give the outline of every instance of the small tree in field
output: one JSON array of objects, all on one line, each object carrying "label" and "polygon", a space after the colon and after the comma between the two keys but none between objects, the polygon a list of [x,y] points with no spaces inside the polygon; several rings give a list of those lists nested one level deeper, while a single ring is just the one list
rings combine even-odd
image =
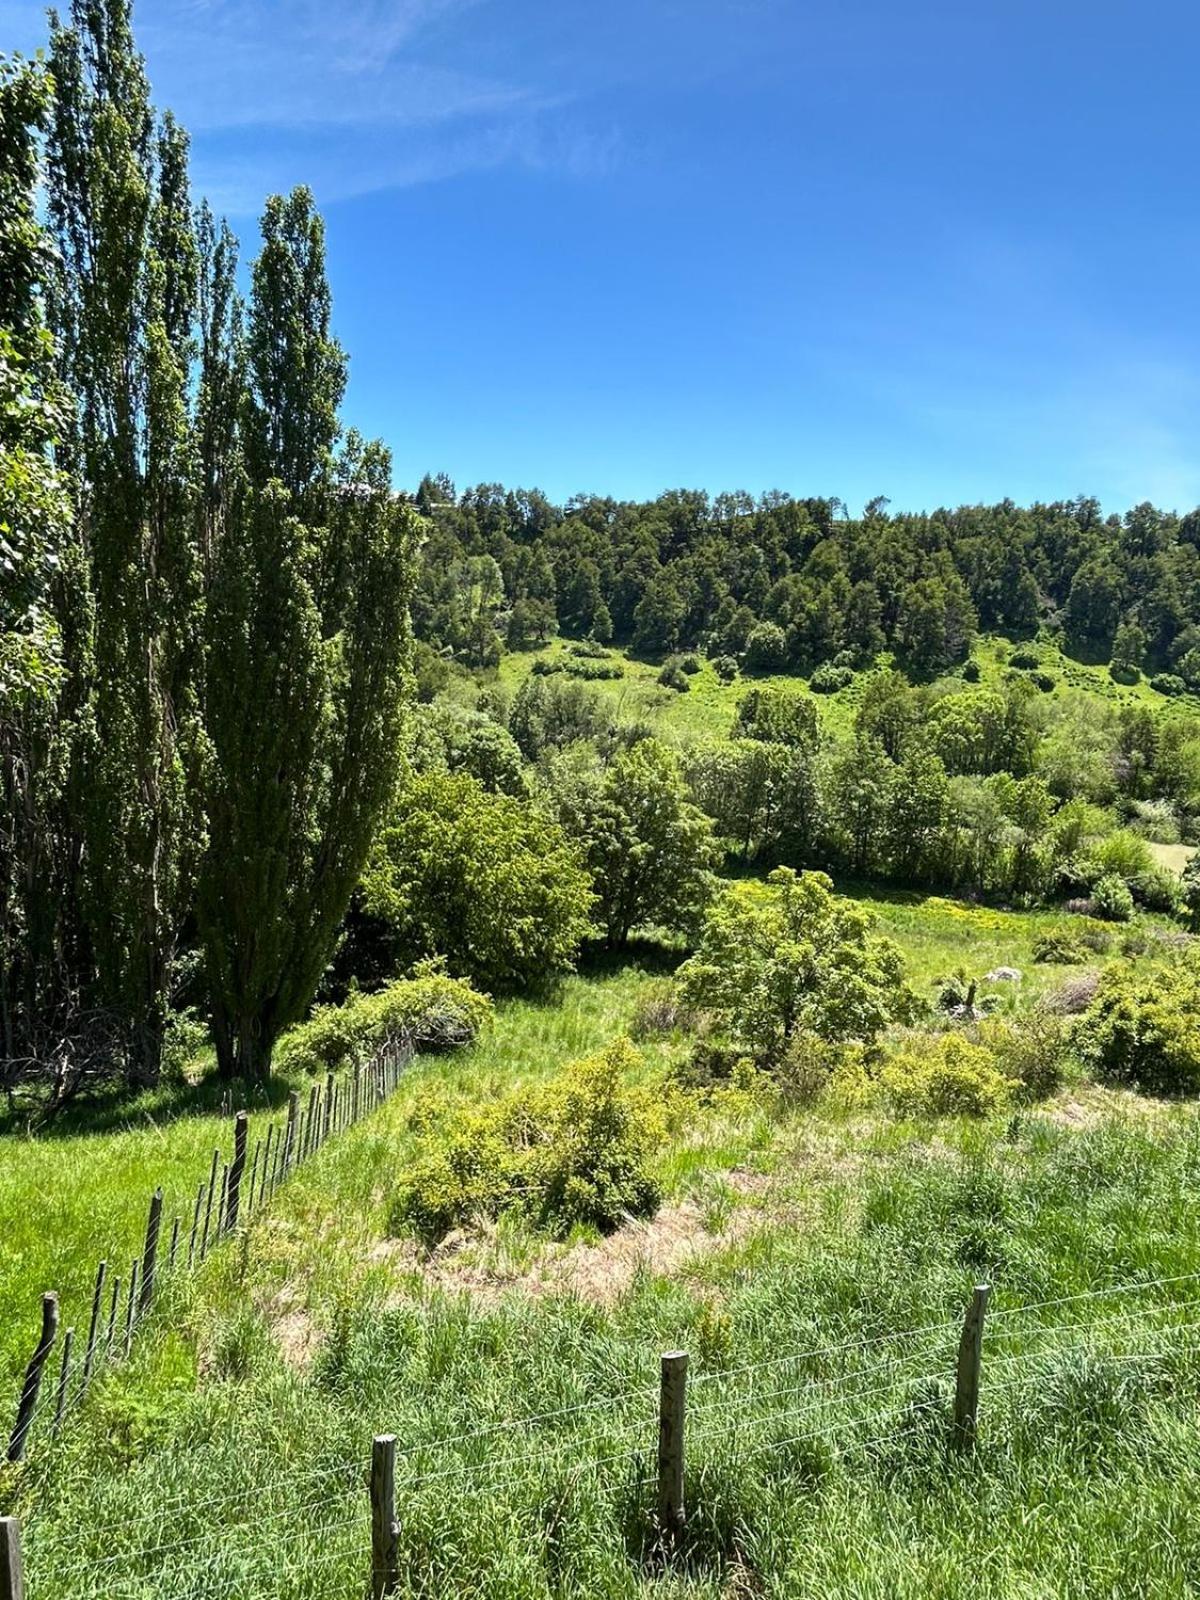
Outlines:
[{"label": "small tree in field", "polygon": [[873,918],[854,903],[834,896],[828,876],[779,868],[768,876],[769,897],[732,887],[710,910],[698,951],[679,971],[680,995],[686,1005],[715,1013],[738,1041],[765,1065],[779,1064],[795,1039],[809,1034],[832,1043],[871,1042],[890,1021],[908,1015],[914,1002],[904,979],[904,957],[889,939],[873,934]]}]

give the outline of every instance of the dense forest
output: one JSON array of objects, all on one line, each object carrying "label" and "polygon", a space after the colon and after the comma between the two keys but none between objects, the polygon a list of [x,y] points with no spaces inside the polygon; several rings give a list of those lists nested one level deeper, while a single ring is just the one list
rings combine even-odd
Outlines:
[{"label": "dense forest", "polygon": [[1097,501],[1085,498],[1022,508],[1010,502],[914,515],[889,513],[886,499],[876,499],[855,519],[836,499],[675,491],[641,504],[584,496],[557,508],[538,493],[485,484],[457,496],[447,479],[426,477],[416,495],[416,504],[432,521],[412,611],[418,636],[479,668],[496,662],[501,650],[543,643],[555,630],[656,656],[689,647],[742,660],[750,669],[813,672],[828,663],[862,665],[887,648],[913,676],[928,677],[964,662],[980,629],[1026,639],[1043,626],[1060,631],[1068,649],[1083,660],[1111,663],[1119,674],[1151,672],[1166,695],[1200,684],[1200,509],[1181,517],[1143,503],[1122,516],[1103,517]]}]

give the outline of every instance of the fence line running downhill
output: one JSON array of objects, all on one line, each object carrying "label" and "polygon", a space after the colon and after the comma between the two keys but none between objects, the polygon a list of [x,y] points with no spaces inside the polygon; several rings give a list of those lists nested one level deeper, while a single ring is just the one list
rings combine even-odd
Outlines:
[{"label": "fence line running downhill", "polygon": [[[63,1330],[58,1292],[43,1294],[41,1332],[18,1393],[7,1449],[8,1462],[22,1462],[34,1444],[49,1446],[105,1369],[128,1357],[139,1329],[152,1310],[164,1282],[172,1274],[197,1269],[221,1241],[269,1204],[279,1187],[332,1138],[374,1111],[394,1092],[413,1053],[408,1043],[391,1039],[366,1063],[341,1076],[330,1071],[323,1084],[314,1082],[304,1105],[298,1090],[290,1091],[285,1120],[268,1122],[266,1134],[250,1146],[251,1118],[244,1109],[234,1116],[232,1149],[227,1158],[215,1148],[207,1176],[198,1183],[194,1201],[165,1224],[161,1186],[150,1197],[143,1245],[122,1275],[124,1264],[98,1261],[87,1315]],[[0,1600],[9,1599],[0,1555]]]},{"label": "fence line running downhill", "polygon": [[[991,1307],[990,1285],[976,1285],[962,1318],[789,1350],[748,1365],[689,1373],[688,1352],[672,1350],[659,1358],[658,1382],[633,1383],[584,1400],[400,1444],[391,1432],[365,1439],[359,1457],[261,1483],[252,1496],[238,1483],[216,1496],[156,1502],[139,1515],[121,1511],[119,1548],[93,1556],[82,1550],[79,1529],[30,1530],[31,1569],[73,1600],[133,1600],[151,1591],[161,1600],[180,1594],[258,1594],[290,1600],[304,1580],[359,1593],[369,1573],[372,1600],[394,1593],[405,1579],[401,1517],[431,1488],[435,1498],[457,1484],[496,1495],[548,1467],[573,1479],[602,1472],[610,1488],[635,1495],[649,1556],[665,1568],[686,1549],[688,1519],[721,1485],[698,1470],[711,1461],[776,1457],[781,1475],[805,1476],[804,1445],[872,1456],[898,1446],[916,1457],[942,1451],[965,1460],[982,1447],[1002,1448],[1008,1427],[1019,1424],[1054,1363],[1090,1352],[1119,1367],[1200,1356],[1200,1272],[1099,1287],[1053,1299]],[[23,1577],[20,1526],[0,1517],[0,1600],[41,1600]],[[394,1062],[368,1086],[370,1106],[384,1098],[400,1067]],[[340,1124],[322,1115],[308,1123],[324,1139]],[[199,1533],[167,1537],[183,1521],[202,1524]],[[1098,1301],[1121,1301],[1119,1309],[1094,1316]],[[300,1503],[274,1504],[270,1491],[289,1493]],[[1120,1330],[1119,1348],[1096,1343]],[[1003,1396],[987,1418],[983,1401]],[[579,1423],[597,1425],[590,1439]]]}]

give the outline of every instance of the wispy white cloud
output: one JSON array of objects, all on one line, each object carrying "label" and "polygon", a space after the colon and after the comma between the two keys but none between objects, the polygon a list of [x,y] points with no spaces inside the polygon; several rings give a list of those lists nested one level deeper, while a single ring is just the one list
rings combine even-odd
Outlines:
[{"label": "wispy white cloud", "polygon": [[[513,165],[585,176],[609,168],[619,147],[612,133],[591,129],[559,88],[543,89],[513,70],[496,71],[486,55],[487,32],[471,26],[486,0],[140,0],[134,20],[159,105],[171,107],[193,134],[193,170],[197,189],[234,215],[257,211],[265,194],[306,180],[325,203],[382,188],[435,181],[463,172]],[[28,46],[44,36],[41,5],[29,0],[0,0],[1,37]]]}]

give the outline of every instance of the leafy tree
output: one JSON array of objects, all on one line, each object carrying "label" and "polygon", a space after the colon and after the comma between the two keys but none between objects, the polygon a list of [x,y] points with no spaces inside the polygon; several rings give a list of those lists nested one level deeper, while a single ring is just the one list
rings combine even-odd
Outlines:
[{"label": "leafy tree", "polygon": [[192,780],[201,745],[198,695],[199,591],[196,493],[189,412],[197,265],[187,181],[187,138],[169,116],[156,122],[141,58],[133,45],[128,0],[73,0],[69,25],[52,18],[50,64],[56,90],[47,146],[47,206],[61,261],[54,301],[61,370],[77,401],[63,456],[76,475],[79,519],[85,528],[91,606],[86,633],[72,640],[72,662],[86,730],[71,779],[81,834],[82,903],[98,1001],[119,1018],[135,1073],[151,1080],[158,1072],[174,948],[189,906],[202,826]]},{"label": "leafy tree", "polygon": [[65,422],[65,398],[54,378],[54,350],[43,320],[40,291],[51,257],[36,214],[37,136],[48,115],[51,87],[43,70],[20,61],[0,62],[0,1064],[0,1087],[14,1090],[24,1062],[46,1061],[70,1025],[81,975],[68,960],[73,930],[70,918],[75,843],[62,805],[76,731],[65,674],[61,598],[65,588],[87,584],[72,523],[69,486],[49,453]]},{"label": "leafy tree", "polygon": [[401,970],[428,956],[445,956],[449,970],[495,990],[528,986],[571,969],[579,946],[589,931],[592,896],[589,877],[576,847],[552,818],[508,795],[489,792],[470,775],[432,772],[412,777],[402,788],[379,830],[363,880],[362,897],[366,912],[381,925],[394,970]]},{"label": "leafy tree", "polygon": [[809,854],[816,832],[820,801],[815,755],[808,747],[746,739],[711,743],[693,752],[688,765],[689,782],[698,804],[712,818],[718,835],[736,849],[745,863],[785,847],[800,857]]},{"label": "leafy tree", "polygon": [[391,494],[388,452],[351,436],[336,463],[337,407],[344,385],[344,360],[329,332],[330,301],[324,274],[324,233],[307,190],[270,201],[264,219],[264,248],[253,269],[248,342],[248,383],[244,403],[245,473],[214,557],[206,630],[206,711],[214,759],[206,770],[208,842],[200,878],[198,916],[205,949],[219,1067],[224,1076],[264,1077],[279,1033],[302,1015],[315,991],[393,784],[405,687],[406,618],[419,518]]},{"label": "leafy tree", "polygon": [[883,863],[893,764],[880,742],[860,732],[852,743],[840,749],[830,763],[826,784],[825,813],[834,848],[848,869],[857,875],[867,875],[879,870]]},{"label": "leafy tree", "polygon": [[905,984],[903,958],[894,943],[873,933],[873,918],[852,902],[834,896],[831,881],[822,873],[797,874],[788,868],[778,868],[767,878],[772,892],[766,897],[733,886],[717,901],[708,915],[697,953],[679,969],[680,996],[686,1004],[716,1013],[735,1039],[767,1065],[779,1064],[795,1040],[807,1036],[835,1043],[872,1041],[891,1020],[907,1015],[913,1002]]},{"label": "leafy tree", "polygon": [[779,686],[754,686],[739,700],[732,730],[733,739],[747,738],[769,743],[815,748],[819,737],[819,718],[815,702],[798,692]]},{"label": "leafy tree", "polygon": [[949,788],[945,768],[936,756],[917,749],[909,753],[893,771],[888,806],[889,853],[893,870],[902,880],[914,882],[935,876],[943,832],[948,816]]},{"label": "leafy tree", "polygon": [[781,671],[787,666],[789,654],[787,635],[778,624],[771,622],[761,622],[752,628],[746,640],[744,664],[747,671],[770,673]]},{"label": "leafy tree", "polygon": [[552,778],[559,815],[568,836],[583,842],[598,901],[596,915],[610,949],[623,947],[636,929],[653,926],[673,931],[692,928],[710,898],[717,855],[709,819],[688,798],[678,758],[657,740],[643,739],[617,755],[607,768],[559,768]]}]

